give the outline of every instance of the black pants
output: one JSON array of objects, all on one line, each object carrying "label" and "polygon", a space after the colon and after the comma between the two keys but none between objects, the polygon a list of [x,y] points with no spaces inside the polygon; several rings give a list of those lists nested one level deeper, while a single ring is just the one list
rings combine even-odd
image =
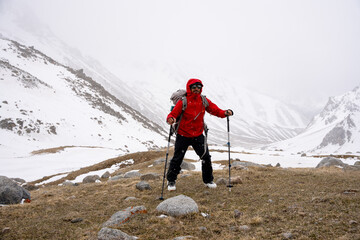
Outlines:
[{"label": "black pants", "polygon": [[196,153],[199,157],[203,156],[202,159],[202,177],[204,183],[209,183],[213,181],[213,171],[211,161],[211,157],[209,153],[208,147],[206,145],[206,152],[204,155],[205,147],[204,149],[205,139],[203,135],[197,136],[199,137],[191,138],[185,137],[177,134],[175,144],[175,148],[174,155],[170,162],[170,166],[167,175],[167,180],[170,182],[174,182],[177,178],[177,176],[180,172],[181,168],[180,166],[187,150],[190,145],[192,146]]}]

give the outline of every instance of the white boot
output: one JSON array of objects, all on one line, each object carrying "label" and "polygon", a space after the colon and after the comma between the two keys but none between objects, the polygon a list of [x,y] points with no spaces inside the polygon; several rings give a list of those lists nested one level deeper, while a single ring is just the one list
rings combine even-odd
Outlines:
[{"label": "white boot", "polygon": [[176,187],[175,182],[168,182],[168,191],[175,191],[176,189]]},{"label": "white boot", "polygon": [[209,183],[204,184],[209,188],[215,189],[217,187],[216,183],[214,183],[213,181]]}]

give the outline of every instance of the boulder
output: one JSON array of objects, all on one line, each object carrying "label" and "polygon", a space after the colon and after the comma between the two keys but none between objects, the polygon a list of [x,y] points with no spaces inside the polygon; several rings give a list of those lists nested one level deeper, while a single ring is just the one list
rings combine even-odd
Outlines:
[{"label": "boulder", "polygon": [[127,234],[121,231],[121,230],[104,227],[98,233],[98,240],[128,240],[139,239],[136,237],[130,236]]},{"label": "boulder", "polygon": [[332,157],[326,157],[322,159],[316,167],[317,168],[325,167],[336,166],[345,167],[347,164],[344,163],[340,160],[336,158]]},{"label": "boulder", "polygon": [[158,174],[154,173],[147,173],[149,174],[145,174],[140,177],[140,180],[145,181],[152,180],[156,180],[160,179],[160,176]]},{"label": "boulder", "polygon": [[151,190],[151,187],[149,183],[145,181],[142,181],[136,184],[136,188],[141,191],[146,190]]},{"label": "boulder", "polygon": [[140,177],[141,175],[142,174],[137,171],[130,171],[124,174],[124,178],[131,178]]},{"label": "boulder", "polygon": [[20,203],[23,199],[29,200],[31,199],[30,194],[27,190],[17,184],[17,183],[10,179],[4,176],[0,176],[0,204],[16,204]]},{"label": "boulder", "polygon": [[100,177],[97,175],[89,175],[85,177],[82,182],[85,183],[93,183],[97,181],[95,180],[100,180]]},{"label": "boulder", "polygon": [[109,179],[110,177],[110,173],[111,172],[107,171],[103,174],[102,173],[101,179]]},{"label": "boulder", "polygon": [[116,175],[116,176],[109,178],[108,182],[109,181],[115,181],[121,179],[125,178],[124,177],[123,175]]},{"label": "boulder", "polygon": [[186,215],[191,213],[195,213],[199,212],[198,207],[198,206],[195,201],[191,198],[184,195],[178,195],[178,196],[170,198],[160,203],[156,208],[157,211],[165,213],[171,216],[179,216]]}]

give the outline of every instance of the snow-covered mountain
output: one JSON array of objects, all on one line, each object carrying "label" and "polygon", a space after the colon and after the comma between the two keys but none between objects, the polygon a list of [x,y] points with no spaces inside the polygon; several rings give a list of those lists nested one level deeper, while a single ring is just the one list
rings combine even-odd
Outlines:
[{"label": "snow-covered mountain", "polygon": [[341,154],[348,153],[360,153],[360,88],[359,86],[351,91],[339,96],[334,97],[330,97],[324,109],[317,115],[313,119],[309,124],[303,133],[295,137],[273,145],[272,147],[280,148],[285,150],[300,151],[305,151],[317,153],[337,153]]},{"label": "snow-covered mountain", "polygon": [[[32,46],[58,62],[74,69],[82,69],[85,74],[104,87],[109,93],[139,112],[164,129],[168,129],[165,120],[171,106],[170,97],[173,92],[180,88],[185,88],[186,83],[189,78],[200,78],[204,83],[203,94],[223,109],[228,108],[234,110],[235,114],[230,120],[231,138],[231,144],[235,146],[251,146],[275,142],[296,136],[306,125],[309,120],[296,109],[273,98],[248,90],[241,85],[241,79],[225,79],[214,76],[201,69],[201,66],[191,66],[181,62],[146,61],[142,59],[135,62],[124,59],[119,56],[105,63],[84,55],[77,50],[72,48],[52,34],[50,30],[29,13],[19,13],[15,11],[2,13],[0,28],[0,34],[9,39],[15,40],[27,46]],[[208,116],[206,120],[210,129],[209,136],[209,143],[227,144],[226,120]]]},{"label": "snow-covered mountain", "polygon": [[14,41],[0,38],[0,127],[2,155],[9,155],[32,151],[38,149],[65,146],[85,146],[115,148],[127,152],[146,150],[166,145],[166,134],[161,127],[111,94],[81,70],[75,70],[61,64],[32,47],[27,47]]}]

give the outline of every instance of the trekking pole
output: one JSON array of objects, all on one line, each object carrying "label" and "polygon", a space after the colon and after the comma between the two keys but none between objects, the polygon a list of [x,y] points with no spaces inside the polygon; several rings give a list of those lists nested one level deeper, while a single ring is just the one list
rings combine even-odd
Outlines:
[{"label": "trekking pole", "polygon": [[169,135],[168,139],[168,143],[166,155],[165,162],[164,170],[163,179],[162,188],[161,197],[158,199],[163,200],[164,200],[163,195],[164,188],[165,178],[166,173],[167,163],[169,152],[170,142],[171,136],[173,132],[172,133],[173,129],[171,124],[170,127]]},{"label": "trekking pole", "polygon": [[228,140],[227,144],[228,146],[228,150],[229,166],[229,181],[227,187],[229,188],[229,192],[231,192],[231,187],[232,189],[233,185],[231,185],[231,169],[230,154],[230,133],[229,120],[229,116],[227,116],[227,124]]}]

